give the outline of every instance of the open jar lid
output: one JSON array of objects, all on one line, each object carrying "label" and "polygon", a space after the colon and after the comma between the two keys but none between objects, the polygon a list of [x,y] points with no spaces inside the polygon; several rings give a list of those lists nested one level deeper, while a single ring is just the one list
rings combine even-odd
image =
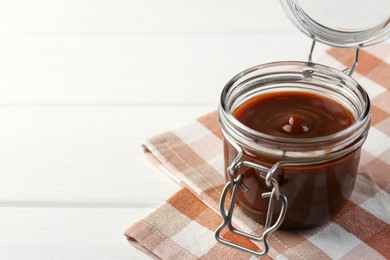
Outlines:
[{"label": "open jar lid", "polygon": [[289,18],[298,29],[315,40],[331,46],[347,48],[357,48],[372,45],[383,41],[390,37],[390,0],[295,0],[280,0],[285,12]]}]

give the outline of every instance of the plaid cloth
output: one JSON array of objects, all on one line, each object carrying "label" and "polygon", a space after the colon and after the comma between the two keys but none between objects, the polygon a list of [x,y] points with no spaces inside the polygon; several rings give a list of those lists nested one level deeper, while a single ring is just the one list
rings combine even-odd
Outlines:
[{"label": "plaid cloth", "polygon": [[[214,239],[214,231],[223,221],[217,212],[220,194],[225,183],[223,166],[222,141],[215,111],[198,119],[191,124],[156,136],[144,143],[146,153],[168,174],[175,178],[184,188],[145,218],[133,224],[125,233],[128,241],[156,258],[170,259],[256,259],[251,255],[220,244]],[[328,223],[313,229],[286,231],[276,231],[270,238],[270,253],[262,258],[325,259],[390,259],[390,45],[385,43],[361,50],[358,68],[353,77],[363,85],[369,94],[372,102],[372,125],[367,141],[363,146],[361,162],[354,191],[347,205]],[[331,48],[320,62],[335,67],[349,67],[353,62],[353,50]],[[244,231],[262,232],[262,226],[253,221],[238,211],[235,225]],[[259,248],[255,244],[243,238],[234,236],[226,232],[222,235],[228,240],[237,241],[253,249]]]}]

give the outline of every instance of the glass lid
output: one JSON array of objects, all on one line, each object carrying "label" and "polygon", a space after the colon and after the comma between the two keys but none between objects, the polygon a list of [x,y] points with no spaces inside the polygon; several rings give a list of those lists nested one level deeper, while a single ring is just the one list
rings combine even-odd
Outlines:
[{"label": "glass lid", "polygon": [[383,41],[390,37],[390,0],[280,0],[286,14],[296,27],[304,33],[315,40],[331,46],[350,48],[357,48],[372,45]]}]

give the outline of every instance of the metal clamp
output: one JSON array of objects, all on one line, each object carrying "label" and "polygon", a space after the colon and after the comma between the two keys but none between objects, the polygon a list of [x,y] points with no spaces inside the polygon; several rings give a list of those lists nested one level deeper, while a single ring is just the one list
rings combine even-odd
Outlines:
[{"label": "metal clamp", "polygon": [[[348,76],[352,76],[358,64],[359,56],[359,54],[360,48],[356,48],[355,52],[354,61],[354,62],[351,68],[347,68],[343,70],[343,73],[347,74]],[[312,56],[316,42],[317,41],[313,40],[308,57],[308,62],[311,63],[312,63]]]},{"label": "metal clamp", "polygon": [[[288,205],[286,196],[280,192],[279,186],[277,180],[272,176],[277,167],[273,167],[270,169],[252,162],[245,161],[241,161],[242,155],[242,150],[238,150],[239,152],[232,164],[228,169],[229,180],[226,184],[222,192],[219,204],[221,215],[223,219],[223,223],[218,227],[215,233],[215,237],[219,242],[223,244],[249,253],[258,256],[262,256],[268,253],[269,249],[269,243],[268,239],[271,234],[279,228],[283,221],[287,210],[287,205]],[[271,192],[267,192],[260,194],[264,198],[269,198],[269,201],[263,235],[259,236],[253,235],[239,230],[234,227],[232,223],[234,209],[236,204],[237,194],[238,188],[241,187],[245,193],[249,190],[243,183],[243,174],[237,174],[241,166],[251,167],[261,172],[260,176],[266,180],[266,184],[273,187]],[[236,235],[258,242],[263,242],[262,251],[256,251],[224,239],[221,235],[222,230],[227,227],[230,232]],[[275,200],[281,200],[281,209],[278,217],[275,223],[271,226]],[[231,199],[229,206],[226,212],[225,205],[226,199],[228,192],[232,188]],[[234,178],[235,174],[238,176]]]},{"label": "metal clamp", "polygon": [[[319,159],[317,158],[291,161],[280,161],[276,163],[270,168],[251,162],[242,160],[243,156],[243,151],[240,146],[235,143],[229,136],[224,135],[225,138],[238,152],[232,163],[227,169],[229,181],[226,184],[221,194],[219,205],[220,212],[224,222],[219,226],[215,232],[215,236],[216,240],[223,244],[249,253],[258,256],[262,256],[268,253],[269,249],[269,243],[268,239],[271,234],[279,228],[283,221],[287,210],[288,202],[286,197],[280,190],[279,185],[274,176],[275,172],[283,167],[316,164],[325,162],[331,160],[336,159],[357,149],[363,144],[365,138],[362,138],[357,142],[341,151],[336,152],[329,156]],[[247,167],[252,168],[260,172],[259,176],[263,178],[267,186],[272,187],[272,191],[260,194],[264,198],[270,198],[264,227],[264,231],[262,235],[258,236],[243,232],[234,227],[232,222],[234,210],[236,203],[238,188],[240,187],[244,192],[248,192],[249,189],[244,185],[243,181],[244,175],[239,173],[241,167]],[[263,243],[262,251],[256,251],[231,242],[222,237],[221,233],[226,226],[231,233],[251,240]],[[271,227],[275,200],[281,200],[281,208],[278,218],[275,223]],[[227,210],[225,208],[227,193],[232,188],[231,200]]]}]

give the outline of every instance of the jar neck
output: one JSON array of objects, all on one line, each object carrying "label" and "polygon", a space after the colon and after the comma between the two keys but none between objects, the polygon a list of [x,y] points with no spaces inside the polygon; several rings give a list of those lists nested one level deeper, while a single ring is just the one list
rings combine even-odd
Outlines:
[{"label": "jar neck", "polygon": [[[354,79],[340,71],[323,65],[301,62],[275,62],[250,68],[240,73],[227,83],[222,92],[219,110],[219,117],[221,130],[225,138],[248,151],[252,151],[276,158],[293,159],[317,158],[333,156],[337,153],[341,155],[358,144],[364,142],[367,134],[370,122],[370,104],[368,96],[364,90]],[[311,138],[295,138],[274,136],[259,132],[246,126],[237,120],[233,115],[234,110],[246,101],[255,96],[277,91],[286,91],[284,90],[309,92],[314,93],[332,98],[351,112],[355,119],[354,123],[348,127],[336,133],[326,136]]]}]

